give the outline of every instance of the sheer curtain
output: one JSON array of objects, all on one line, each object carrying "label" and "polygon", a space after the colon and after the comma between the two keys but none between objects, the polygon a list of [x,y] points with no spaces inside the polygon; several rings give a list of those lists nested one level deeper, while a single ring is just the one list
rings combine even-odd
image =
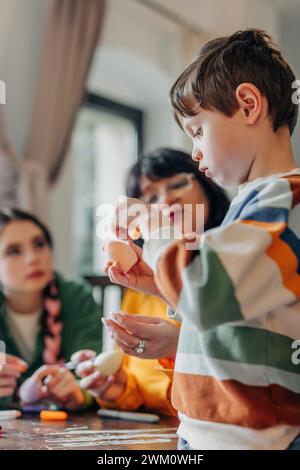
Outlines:
[{"label": "sheer curtain", "polygon": [[73,125],[84,91],[87,74],[89,70],[95,47],[98,43],[102,23],[104,15],[105,0],[54,0],[47,27],[41,61],[37,87],[27,147],[25,153],[25,163],[22,173],[20,195],[20,203],[47,222],[48,216],[48,194],[49,184],[56,179],[65,158]]}]

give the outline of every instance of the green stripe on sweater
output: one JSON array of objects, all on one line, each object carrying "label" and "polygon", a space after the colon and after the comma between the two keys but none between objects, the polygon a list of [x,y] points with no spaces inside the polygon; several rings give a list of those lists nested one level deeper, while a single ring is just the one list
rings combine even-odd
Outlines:
[{"label": "green stripe on sweater", "polygon": [[180,338],[177,352],[195,354],[200,354],[204,356],[235,362],[250,364],[258,364],[276,368],[288,372],[296,373],[300,375],[300,370],[299,365],[293,364],[291,359],[294,351],[291,347],[294,340],[289,337],[262,329],[243,326],[223,325],[213,329],[198,332],[191,326],[184,322],[181,328]]},{"label": "green stripe on sweater", "polygon": [[[182,276],[184,287],[178,306],[183,312],[188,309],[187,316],[196,324],[200,324],[201,329],[206,329],[213,328],[223,323],[244,320],[239,303],[235,295],[235,287],[232,281],[218,256],[212,249],[204,245],[200,252],[200,258],[198,255],[188,267],[184,269]],[[197,293],[197,297],[195,299],[195,293]]]}]

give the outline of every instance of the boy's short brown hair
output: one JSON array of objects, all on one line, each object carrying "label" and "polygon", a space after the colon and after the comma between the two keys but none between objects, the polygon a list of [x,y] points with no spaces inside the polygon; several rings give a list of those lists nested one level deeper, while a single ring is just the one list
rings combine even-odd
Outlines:
[{"label": "boy's short brown hair", "polygon": [[176,120],[180,123],[178,116],[194,116],[199,105],[204,109],[214,109],[220,111],[229,117],[233,115],[238,108],[235,92],[239,84],[246,82],[253,83],[268,100],[268,112],[274,131],[283,126],[288,125],[291,135],[297,122],[298,106],[292,102],[292,95],[294,91],[292,85],[296,78],[290,66],[283,57],[279,48],[265,31],[256,29],[248,29],[243,31],[239,31],[230,36],[218,38],[208,42],[179,77],[171,88],[170,97]]}]

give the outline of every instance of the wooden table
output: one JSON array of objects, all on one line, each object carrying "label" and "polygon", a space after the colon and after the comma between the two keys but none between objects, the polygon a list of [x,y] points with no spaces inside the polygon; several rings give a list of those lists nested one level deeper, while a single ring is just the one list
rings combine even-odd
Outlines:
[{"label": "wooden table", "polygon": [[38,415],[25,415],[20,419],[9,421],[0,421],[4,433],[0,440],[0,450],[86,450],[175,450],[177,445],[176,430],[178,426],[177,418],[168,418],[162,417],[159,424],[150,424],[119,420],[105,419],[99,419],[93,411],[80,414],[70,415],[68,421],[62,422],[46,422],[40,421]]}]

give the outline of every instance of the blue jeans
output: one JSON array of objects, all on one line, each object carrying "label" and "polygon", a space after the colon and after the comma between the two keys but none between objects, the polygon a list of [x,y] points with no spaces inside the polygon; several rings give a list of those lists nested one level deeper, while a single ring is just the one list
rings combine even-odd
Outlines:
[{"label": "blue jeans", "polygon": [[[177,449],[180,450],[193,450],[187,442],[182,438],[180,437],[179,436]],[[300,450],[300,434],[298,434],[294,440],[291,443],[287,449],[288,450]]]},{"label": "blue jeans", "polygon": [[179,436],[178,440],[177,449],[178,450],[193,450],[195,449],[191,448],[187,441]]},{"label": "blue jeans", "polygon": [[287,449],[288,450],[300,450],[300,434],[298,434],[294,440],[292,442]]}]

